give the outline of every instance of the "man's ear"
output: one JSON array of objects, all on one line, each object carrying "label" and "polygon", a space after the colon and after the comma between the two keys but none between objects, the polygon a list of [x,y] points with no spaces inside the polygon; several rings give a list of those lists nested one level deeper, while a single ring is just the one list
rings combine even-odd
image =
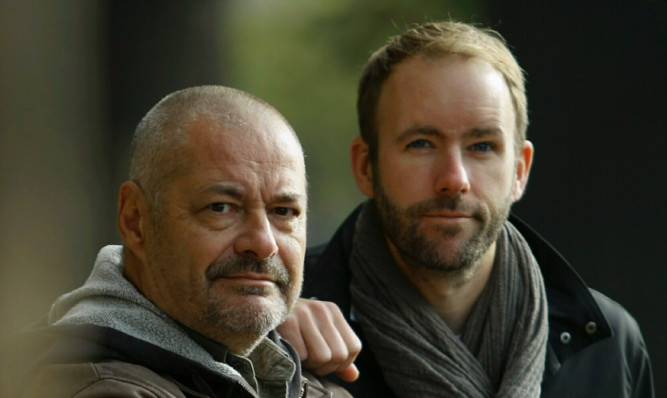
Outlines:
[{"label": "man's ear", "polygon": [[530,141],[525,140],[517,155],[516,175],[513,190],[513,201],[515,202],[519,200],[525,191],[532,163],[534,151],[534,147]]},{"label": "man's ear", "polygon": [[367,143],[358,135],[353,141],[350,148],[350,156],[353,174],[358,187],[364,195],[370,198],[374,197],[373,184],[373,178],[370,157]]},{"label": "man's ear", "polygon": [[120,186],[118,204],[118,226],[121,237],[126,247],[143,262],[145,262],[145,247],[146,229],[149,225],[148,214],[148,206],[145,196],[137,184],[128,180]]}]

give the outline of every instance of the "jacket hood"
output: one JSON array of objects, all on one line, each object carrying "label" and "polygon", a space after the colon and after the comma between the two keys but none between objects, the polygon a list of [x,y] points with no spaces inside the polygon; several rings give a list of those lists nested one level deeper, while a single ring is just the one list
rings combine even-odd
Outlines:
[{"label": "jacket hood", "polygon": [[91,274],[82,286],[58,298],[51,307],[48,317],[48,326],[75,325],[92,325],[110,328],[197,362],[203,365],[216,373],[228,376],[242,377],[239,373],[229,365],[215,361],[209,353],[188,336],[181,326],[151,302],[130,282],[123,275],[122,246],[109,245],[100,250]]}]

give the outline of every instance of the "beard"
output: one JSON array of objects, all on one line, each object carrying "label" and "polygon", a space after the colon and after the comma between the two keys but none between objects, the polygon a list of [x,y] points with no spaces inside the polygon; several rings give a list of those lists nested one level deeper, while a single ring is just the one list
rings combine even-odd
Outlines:
[{"label": "beard", "polygon": [[[425,269],[442,272],[452,277],[471,275],[480,259],[497,239],[500,231],[509,214],[512,202],[511,193],[495,207],[468,204],[464,203],[460,195],[453,197],[440,197],[416,203],[403,208],[392,201],[386,194],[381,184],[377,183],[374,187],[375,195],[374,202],[383,232],[395,247],[407,266],[414,269]],[[439,245],[445,240],[451,240],[466,233],[461,226],[441,226],[433,227],[435,234],[428,235],[426,231],[420,229],[420,222],[427,213],[439,210],[456,211],[471,215],[477,226],[471,235],[454,249],[444,249]]]},{"label": "beard", "polygon": [[[300,267],[292,274],[279,255],[260,260],[234,254],[218,258],[209,263],[200,274],[192,263],[190,247],[179,242],[179,235],[173,232],[174,227],[169,224],[161,224],[167,217],[163,217],[150,226],[146,244],[145,279],[150,282],[138,287],[145,296],[169,316],[186,327],[222,344],[235,346],[240,350],[244,350],[255,343],[282,322],[297,301],[300,292],[302,280]],[[265,275],[275,283],[266,286],[256,285],[228,284],[220,278],[251,272]]]},{"label": "beard", "polygon": [[[290,290],[291,283],[289,274],[285,266],[275,257],[259,261],[244,257],[236,257],[231,259],[219,260],[211,264],[206,271],[205,275],[208,283],[206,306],[201,316],[204,324],[215,325],[233,332],[263,335],[276,327],[283,322],[299,295]],[[251,272],[265,274],[274,280],[279,292],[278,296],[272,293],[273,289],[254,286],[241,286],[234,288],[242,295],[264,296],[265,300],[241,306],[228,304],[225,298],[211,298],[211,286],[215,280],[226,276],[245,272]]]}]

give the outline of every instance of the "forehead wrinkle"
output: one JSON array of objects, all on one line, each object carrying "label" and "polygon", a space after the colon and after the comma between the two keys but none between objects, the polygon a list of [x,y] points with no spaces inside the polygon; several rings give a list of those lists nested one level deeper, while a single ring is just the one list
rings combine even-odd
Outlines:
[{"label": "forehead wrinkle", "polygon": [[[210,180],[211,176],[207,177],[212,186],[203,188],[203,192],[211,192],[240,199],[250,194],[245,183],[256,184],[266,188],[266,184],[279,178],[285,181],[292,181],[300,187],[299,177],[305,179],[305,164],[300,146],[291,134],[287,135],[282,128],[272,131],[255,127],[241,130],[227,127],[218,129],[214,126],[204,124],[199,131],[193,131],[189,145],[185,149],[193,160],[191,165],[194,169],[201,170],[201,168],[210,169],[214,175],[220,172],[218,181]],[[288,188],[288,193],[293,190],[298,195],[300,188]]]},{"label": "forehead wrinkle", "polygon": [[[209,192],[221,195],[230,196],[235,198],[239,198],[243,197],[243,190],[231,184],[222,183],[218,183],[209,186],[204,189],[204,192]],[[274,196],[276,201],[286,202],[297,201],[302,200],[306,196],[295,190],[288,189],[284,192],[275,194]]]},{"label": "forehead wrinkle", "polygon": [[[203,193],[210,193],[223,196],[228,196],[240,201],[247,199],[243,189],[230,184],[222,183],[218,183],[208,186],[202,190]],[[297,190],[296,191],[288,187],[282,192],[272,194],[269,201],[276,203],[305,203],[307,196]]]},{"label": "forehead wrinkle", "polygon": [[283,193],[279,193],[274,196],[273,201],[281,203],[297,203],[306,201],[306,196],[300,193],[296,192],[285,192]]},{"label": "forehead wrinkle", "polygon": [[[238,164],[232,167],[231,174],[237,177],[244,176],[250,179],[245,182],[253,181],[262,185],[267,183],[275,177],[281,176],[280,181],[287,177],[288,181],[293,181],[298,187],[300,178],[305,180],[305,171],[303,163],[297,161],[290,165],[286,165],[279,161],[271,160],[259,160],[247,158],[243,160],[248,163],[244,166]],[[239,199],[245,195],[245,190],[244,183],[240,181],[235,181],[233,177],[231,181],[227,181],[213,182],[209,185],[203,188],[201,192],[206,192],[233,197]],[[278,190],[284,189],[284,193],[280,193],[276,195],[284,197],[284,201],[297,200],[307,197],[300,193],[300,189],[291,187],[292,183],[285,183],[280,186]],[[275,170],[266,170],[263,166],[268,164],[277,166],[277,168],[285,170],[288,174],[283,175]],[[248,167],[250,170],[243,170]],[[296,180],[291,179],[295,176]]]},{"label": "forehead wrinkle", "polygon": [[243,195],[241,190],[239,188],[229,184],[220,183],[218,184],[214,184],[209,186],[204,189],[204,192],[208,192],[220,195],[230,196],[236,199],[240,199]]}]

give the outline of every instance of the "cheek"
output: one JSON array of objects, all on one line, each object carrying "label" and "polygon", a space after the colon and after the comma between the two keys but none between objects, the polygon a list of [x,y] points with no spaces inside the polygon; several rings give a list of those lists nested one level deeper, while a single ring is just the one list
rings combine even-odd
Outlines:
[{"label": "cheek", "polygon": [[475,192],[475,196],[494,200],[506,198],[513,193],[514,181],[513,167],[511,171],[501,167],[494,167],[478,169],[471,169],[469,175],[473,192]]},{"label": "cheek", "polygon": [[417,162],[410,162],[394,157],[394,161],[386,161],[379,165],[375,178],[379,178],[383,189],[388,197],[392,198],[392,201],[401,202],[405,199],[408,200],[414,196],[420,196],[422,193],[427,195],[431,193],[434,184],[433,171],[433,165],[425,161]]},{"label": "cheek", "polygon": [[300,285],[302,278],[304,263],[306,242],[305,233],[302,234],[285,236],[280,238],[278,242],[280,258],[290,274],[291,278]]},{"label": "cheek", "polygon": [[220,232],[214,233],[208,231],[204,233],[200,231],[188,230],[190,231],[183,230],[179,240],[171,243],[171,250],[176,254],[182,269],[178,272],[187,273],[187,279],[198,283],[205,280],[205,273],[209,266],[217,260],[233,255],[233,240],[226,234]]}]

